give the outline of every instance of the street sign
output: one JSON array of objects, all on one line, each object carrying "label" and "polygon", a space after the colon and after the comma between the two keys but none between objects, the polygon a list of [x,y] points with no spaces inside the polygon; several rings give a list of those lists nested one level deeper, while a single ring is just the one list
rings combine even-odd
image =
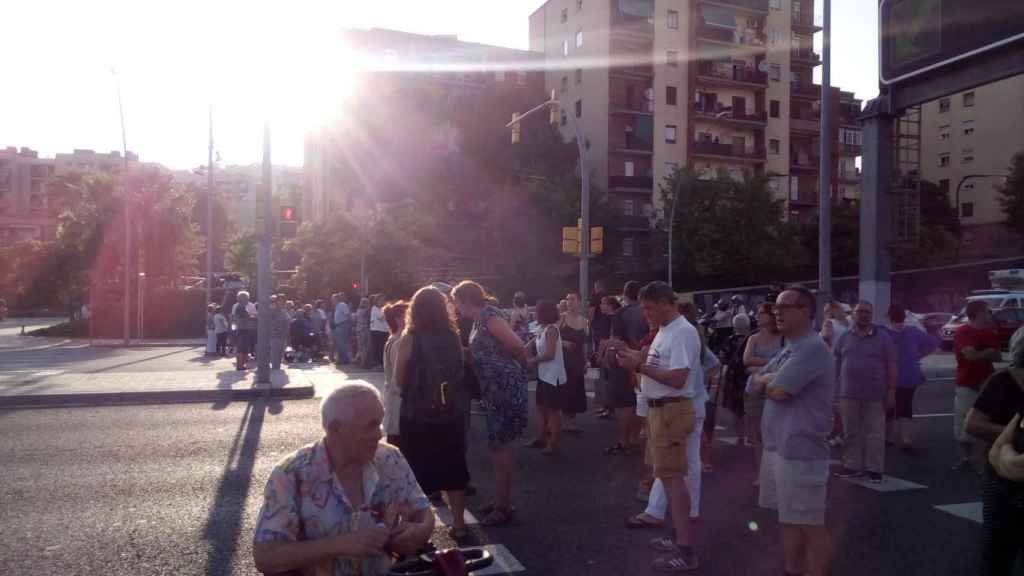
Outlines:
[{"label": "street sign", "polygon": [[1024,3],[1020,0],[879,0],[879,79],[883,92],[892,90],[894,107],[898,110],[1024,72]]}]

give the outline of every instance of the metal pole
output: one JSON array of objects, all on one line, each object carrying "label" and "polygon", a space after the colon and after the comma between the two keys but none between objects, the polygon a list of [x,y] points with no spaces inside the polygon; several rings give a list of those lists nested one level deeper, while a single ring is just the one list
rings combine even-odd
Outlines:
[{"label": "metal pole", "polygon": [[256,384],[270,384],[270,329],[269,320],[271,281],[271,262],[270,245],[273,221],[271,211],[272,183],[270,139],[270,125],[268,121],[264,128],[264,143],[261,191],[261,209],[263,216],[263,225],[260,234],[258,253],[258,280],[257,284],[258,296],[257,365]]},{"label": "metal pole", "polygon": [[130,342],[130,293],[132,244],[131,231],[131,206],[128,195],[127,183],[128,171],[128,163],[126,139],[126,133],[120,81],[115,70],[111,70],[114,77],[117,91],[122,140],[123,164],[123,170],[121,176],[121,183],[124,206],[125,232],[125,244],[123,285],[123,344],[127,346]]},{"label": "metal pole", "polygon": [[[589,302],[590,280],[589,266],[590,262],[590,188],[589,171],[586,158],[586,142],[581,129],[573,112],[567,111],[567,116],[573,125],[579,156],[581,184],[580,264],[579,290],[581,301],[584,305]],[[553,101],[560,107],[559,102]]]},{"label": "metal pole", "polygon": [[212,302],[213,275],[212,268],[213,238],[213,212],[214,178],[213,156],[214,152],[213,135],[213,109],[211,104],[209,108],[209,134],[208,157],[207,184],[206,213],[207,250],[206,251],[206,302],[203,309]]},{"label": "metal pole", "polygon": [[823,64],[821,88],[820,123],[819,225],[818,293],[819,307],[831,300],[832,280],[831,257],[831,184],[832,148],[830,92],[830,67],[831,0],[824,0],[823,39]]},{"label": "metal pole", "polygon": [[144,287],[145,273],[141,271],[138,275],[138,337],[140,344],[144,339]]},{"label": "metal pole", "polygon": [[673,194],[668,232],[668,283],[670,288],[674,288],[673,279],[673,265],[674,223],[676,212],[676,203],[678,198],[679,192],[681,175],[676,170],[675,177],[675,181],[673,187]]}]

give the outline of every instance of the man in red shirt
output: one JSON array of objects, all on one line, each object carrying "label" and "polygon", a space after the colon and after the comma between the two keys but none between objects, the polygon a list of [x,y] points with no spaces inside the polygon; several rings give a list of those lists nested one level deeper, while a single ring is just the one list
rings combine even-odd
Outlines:
[{"label": "man in red shirt", "polygon": [[966,307],[968,323],[958,328],[954,335],[954,347],[957,364],[955,378],[956,383],[954,425],[954,435],[960,445],[960,455],[954,466],[954,470],[969,469],[972,449],[975,441],[965,432],[964,423],[968,412],[973,406],[982,385],[994,371],[994,362],[1002,360],[997,334],[992,327],[991,316],[987,303],[981,300],[969,302]]}]

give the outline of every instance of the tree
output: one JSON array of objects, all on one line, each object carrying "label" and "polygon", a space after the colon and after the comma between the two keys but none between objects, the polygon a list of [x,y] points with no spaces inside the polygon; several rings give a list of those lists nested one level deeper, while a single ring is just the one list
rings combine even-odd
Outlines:
[{"label": "tree", "polygon": [[1002,210],[1006,217],[1005,225],[1020,238],[1024,250],[1024,152],[1014,154],[1009,169],[1009,175],[999,190],[999,200]]},{"label": "tree", "polygon": [[[830,241],[832,270],[833,276],[842,276],[857,275],[859,268],[859,244],[860,224],[859,203],[854,201],[833,203],[831,213]],[[809,273],[816,276],[819,251],[819,217],[816,213],[810,220],[797,226],[799,245],[803,250],[803,256],[792,259],[790,268],[797,271],[796,277],[806,277]]]},{"label": "tree", "polygon": [[918,204],[919,224],[916,242],[904,245],[895,245],[892,252],[894,269],[907,269],[938,265],[955,261],[961,233],[959,220],[956,210],[951,203],[948,191],[944,193],[935,183],[923,180],[918,183]]},{"label": "tree", "polygon": [[[679,168],[662,182],[661,191],[664,204],[670,207],[677,192],[673,230],[673,276],[689,289],[698,289],[718,285],[760,284],[779,277],[780,271],[794,264],[792,247],[796,244],[792,227],[782,221],[782,202],[773,198],[764,177],[749,178],[738,182],[722,171],[710,179],[699,178],[687,168]],[[671,208],[659,224],[660,229],[667,230],[671,213]]]},{"label": "tree", "polygon": [[258,239],[252,231],[239,232],[229,240],[225,254],[225,269],[229,272],[234,272],[247,279],[251,287],[257,281],[258,259]]}]

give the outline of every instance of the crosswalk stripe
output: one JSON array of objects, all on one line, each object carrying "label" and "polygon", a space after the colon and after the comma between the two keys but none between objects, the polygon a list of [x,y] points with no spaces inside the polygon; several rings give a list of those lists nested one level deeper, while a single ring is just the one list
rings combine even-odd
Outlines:
[{"label": "crosswalk stripe", "polygon": [[934,506],[936,509],[980,524],[983,520],[982,511],[982,501],[969,502],[957,504],[939,505]]},{"label": "crosswalk stripe", "polygon": [[882,484],[873,484],[866,478],[848,478],[844,480],[850,483],[879,492],[892,492],[919,489],[926,489],[927,486],[919,484],[909,481],[889,476],[884,476]]},{"label": "crosswalk stripe", "polygon": [[485,569],[472,572],[474,576],[493,576],[525,571],[526,569],[514,556],[507,547],[501,544],[483,545],[482,547],[494,556],[494,563]]},{"label": "crosswalk stripe", "polygon": [[[435,507],[436,514],[439,521],[446,526],[452,526],[453,522],[453,516],[451,510],[447,506]],[[464,520],[467,525],[474,525],[479,524],[478,519],[466,508],[463,515]]]}]

